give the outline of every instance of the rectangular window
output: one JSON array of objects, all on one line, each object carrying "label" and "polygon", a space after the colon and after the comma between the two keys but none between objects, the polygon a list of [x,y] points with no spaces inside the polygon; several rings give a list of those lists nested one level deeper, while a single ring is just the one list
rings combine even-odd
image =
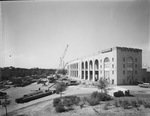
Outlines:
[{"label": "rectangular window", "polygon": [[137,71],[135,71],[135,74],[137,74]]},{"label": "rectangular window", "polygon": [[112,71],[112,74],[114,74],[114,71]]},{"label": "rectangular window", "polygon": [[123,58],[123,61],[125,61],[125,58]]},{"label": "rectangular window", "polygon": [[102,68],[102,65],[100,65],[100,68]]},{"label": "rectangular window", "polygon": [[114,64],[112,64],[112,68],[114,68]]},{"label": "rectangular window", "polygon": [[112,58],[112,61],[114,61],[114,58]]},{"label": "rectangular window", "polygon": [[135,68],[137,68],[137,64],[135,64]]},{"label": "rectangular window", "polygon": [[124,76],[125,75],[125,71],[123,71]]},{"label": "rectangular window", "polygon": [[123,68],[125,68],[125,64],[123,64]]},{"label": "rectangular window", "polygon": [[135,62],[137,62],[137,58],[135,58]]}]

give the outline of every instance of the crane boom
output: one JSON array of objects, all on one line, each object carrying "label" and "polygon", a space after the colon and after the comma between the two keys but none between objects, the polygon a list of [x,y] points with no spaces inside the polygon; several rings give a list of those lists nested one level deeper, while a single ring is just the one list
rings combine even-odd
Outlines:
[{"label": "crane boom", "polygon": [[60,63],[57,70],[56,69],[56,73],[57,75],[58,71],[62,66],[63,60],[67,51],[67,50],[69,46],[70,45],[67,45],[63,54],[63,55],[60,60]]}]

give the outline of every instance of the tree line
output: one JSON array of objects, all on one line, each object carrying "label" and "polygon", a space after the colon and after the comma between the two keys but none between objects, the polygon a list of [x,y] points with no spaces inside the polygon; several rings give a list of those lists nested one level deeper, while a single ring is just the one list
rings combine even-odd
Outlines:
[{"label": "tree line", "polygon": [[3,80],[9,80],[13,77],[23,77],[27,76],[40,75],[46,75],[47,76],[51,74],[55,74],[56,69],[48,69],[34,68],[29,69],[25,68],[17,68],[10,66],[12,67],[8,67],[0,68],[0,79]]}]

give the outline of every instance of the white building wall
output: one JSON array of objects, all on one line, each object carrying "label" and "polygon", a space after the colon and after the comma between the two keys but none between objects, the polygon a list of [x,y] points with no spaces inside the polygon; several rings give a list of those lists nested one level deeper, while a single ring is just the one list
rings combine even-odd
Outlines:
[{"label": "white building wall", "polygon": [[[115,85],[122,84],[128,84],[127,79],[127,75],[126,62],[125,62],[128,57],[132,57],[135,60],[136,57],[138,62],[134,63],[134,68],[133,72],[134,78],[135,79],[139,80],[141,78],[142,54],[141,50],[137,50],[137,49],[130,48],[130,50],[127,48],[115,47],[113,48],[109,48],[111,49],[104,50],[95,55],[94,55],[84,58],[72,61],[72,62],[68,64],[69,65],[69,75],[70,77],[74,77],[80,79],[82,79],[82,62],[84,63],[84,67],[83,71],[84,75],[83,80],[94,81],[92,82],[94,82],[96,78],[95,79],[96,75],[95,72],[97,73],[95,69],[95,60],[98,60],[98,79],[102,78],[100,77],[107,78],[107,74],[109,78],[108,79],[111,85],[112,84],[117,84]],[[108,58],[109,60],[108,65],[109,63],[109,67],[107,68],[104,67],[104,62],[105,58]],[[90,70],[90,61],[92,61],[93,68]],[[93,73],[92,80],[90,80],[90,74]],[[87,61],[88,66],[87,70],[86,68],[85,70],[86,66],[85,65]],[[87,80],[86,78],[86,72],[88,72]],[[125,58],[125,61],[123,61],[123,58]],[[137,71],[137,74],[135,74],[135,71]],[[134,52],[136,51],[141,51],[139,52]],[[137,65],[135,69],[135,64]],[[78,66],[76,65],[77,63],[78,65]],[[125,66],[125,67],[123,66],[124,64]],[[106,64],[108,67],[107,63]],[[91,73],[89,72],[91,71]],[[125,79],[125,83],[124,81]],[[124,72],[126,73],[123,73]]]}]

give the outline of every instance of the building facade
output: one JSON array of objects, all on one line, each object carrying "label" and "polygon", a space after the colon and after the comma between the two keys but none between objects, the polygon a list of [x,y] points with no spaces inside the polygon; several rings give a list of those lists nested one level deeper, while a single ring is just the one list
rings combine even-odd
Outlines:
[{"label": "building facade", "polygon": [[86,80],[94,82],[98,81],[101,78],[106,78],[109,84],[121,85],[128,84],[132,84],[133,82],[141,80],[142,59],[142,50],[140,49],[131,48],[121,47],[114,47],[109,49],[103,50],[94,55],[87,57],[78,59],[70,62],[67,66],[68,72],[68,76],[71,77],[83,80]]}]

